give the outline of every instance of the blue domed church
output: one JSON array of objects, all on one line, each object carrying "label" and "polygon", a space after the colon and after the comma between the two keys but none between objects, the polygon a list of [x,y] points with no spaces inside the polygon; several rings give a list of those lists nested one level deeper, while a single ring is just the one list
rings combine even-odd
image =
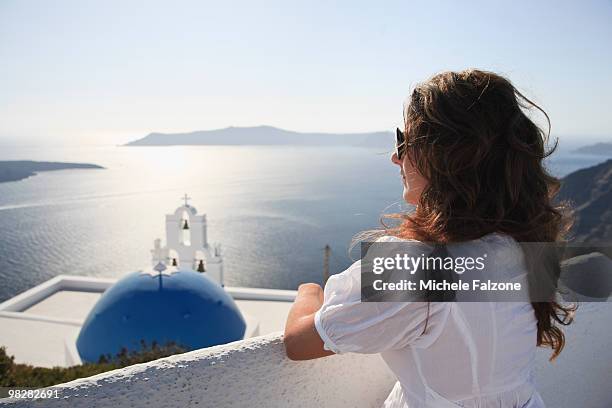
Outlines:
[{"label": "blue domed church", "polygon": [[219,245],[209,246],[206,235],[206,216],[197,214],[196,209],[188,204],[188,197],[184,196],[185,203],[172,214],[166,216],[166,234],[167,246],[162,248],[160,239],[154,241],[152,269],[128,274],[106,290],[86,318],[76,341],[77,350],[83,362],[98,362],[101,356],[114,356],[123,350],[138,351],[142,346],[142,342],[149,346],[154,343],[161,345],[172,343],[190,350],[223,344],[245,338],[246,322],[232,298],[223,288],[223,264]]}]

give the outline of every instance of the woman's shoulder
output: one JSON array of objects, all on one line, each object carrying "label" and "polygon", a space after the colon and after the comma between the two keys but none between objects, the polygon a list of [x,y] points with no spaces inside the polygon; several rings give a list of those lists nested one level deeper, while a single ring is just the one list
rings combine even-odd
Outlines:
[{"label": "woman's shoulder", "polygon": [[379,243],[388,242],[405,242],[422,243],[422,242],[415,239],[400,238],[400,237],[393,235],[384,235],[379,237],[373,242],[381,242]]},{"label": "woman's shoulder", "polygon": [[389,251],[393,253],[397,252],[420,253],[424,251],[427,252],[431,251],[436,246],[432,243],[426,242],[410,238],[404,238],[393,235],[385,235],[378,238],[368,246],[368,252],[372,250],[377,253]]},{"label": "woman's shoulder", "polygon": [[325,290],[344,292],[358,291],[360,296],[360,287],[362,267],[362,261],[369,262],[374,257],[391,257],[398,253],[407,253],[416,256],[426,253],[431,250],[430,246],[420,241],[413,239],[406,239],[391,235],[382,235],[360,243],[364,244],[361,248],[361,257],[355,261],[346,269],[342,272],[330,276],[325,286]]},{"label": "woman's shoulder", "polygon": [[520,243],[516,241],[513,237],[507,234],[499,232],[495,232],[482,236],[481,238],[466,242],[472,247],[484,248],[481,250],[497,254],[500,256],[513,258],[522,256],[522,251]]}]

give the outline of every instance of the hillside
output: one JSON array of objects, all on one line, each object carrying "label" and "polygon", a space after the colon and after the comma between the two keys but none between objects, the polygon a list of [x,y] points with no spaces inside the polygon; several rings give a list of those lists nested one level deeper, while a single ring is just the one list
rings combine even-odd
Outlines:
[{"label": "hillside", "polygon": [[574,150],[575,153],[587,154],[607,156],[612,156],[612,142],[605,143],[604,141],[600,143],[596,143],[591,145],[584,146]]},{"label": "hillside", "polygon": [[612,241],[612,158],[598,165],[571,173],[562,179],[562,186],[557,200],[567,200],[571,202],[574,208],[576,217],[573,233],[576,239],[582,241]]},{"label": "hillside", "polygon": [[269,126],[259,126],[257,127],[230,127],[222,129],[188,132],[190,133],[151,133],[143,138],[127,143],[126,146],[160,146],[183,145],[289,145],[312,146],[356,146],[392,148],[394,140],[392,132],[350,133],[339,134],[333,133],[305,133],[290,131]]},{"label": "hillside", "polygon": [[78,163],[48,162],[26,161],[0,161],[0,182],[18,181],[35,175],[37,172],[70,169],[103,169],[103,167],[94,164]]}]

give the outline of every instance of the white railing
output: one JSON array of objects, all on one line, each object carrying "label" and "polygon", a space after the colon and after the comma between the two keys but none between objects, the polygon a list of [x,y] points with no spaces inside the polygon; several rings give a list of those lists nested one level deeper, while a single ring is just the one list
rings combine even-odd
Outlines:
[{"label": "white railing", "polygon": [[[281,332],[229,344],[195,351],[121,369],[51,387],[58,390],[59,399],[11,400],[10,407],[68,407],[72,408],[115,407],[194,407],[380,407],[396,381],[379,356],[350,354],[303,362],[292,361],[286,358]],[[0,405],[10,401],[2,400]]]}]

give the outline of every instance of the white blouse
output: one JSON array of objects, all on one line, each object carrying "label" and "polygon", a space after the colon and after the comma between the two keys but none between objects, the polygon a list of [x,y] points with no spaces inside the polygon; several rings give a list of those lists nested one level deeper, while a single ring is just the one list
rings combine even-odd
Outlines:
[{"label": "white blouse", "polygon": [[[454,408],[459,407],[518,407],[539,408],[545,405],[534,387],[532,376],[536,349],[537,323],[532,306],[526,298],[524,302],[435,302],[428,304],[424,302],[361,302],[360,260],[345,271],[329,278],[324,290],[324,303],[315,316],[316,329],[323,340],[325,349],[338,353],[379,353],[399,380],[385,402],[385,407],[419,408],[426,407]],[[488,262],[494,262],[495,268],[488,268],[487,273],[499,274],[495,279],[515,279],[526,285],[526,272],[521,249],[510,236],[494,233],[474,241],[447,246],[450,255],[463,256],[468,253],[487,253]],[[415,243],[415,257],[422,253],[423,243],[416,241],[405,241]],[[380,241],[402,241],[393,237],[383,237]],[[429,312],[429,317],[425,331],[425,322]]]}]

